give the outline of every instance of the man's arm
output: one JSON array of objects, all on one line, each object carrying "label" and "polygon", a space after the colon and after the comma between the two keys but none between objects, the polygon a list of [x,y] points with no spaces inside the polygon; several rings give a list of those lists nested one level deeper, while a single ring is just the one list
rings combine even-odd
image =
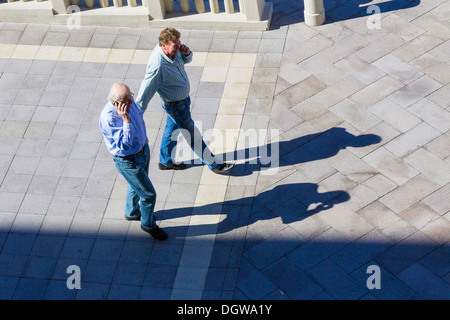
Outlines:
[{"label": "man's arm", "polygon": [[180,48],[180,53],[182,53],[182,57],[185,64],[190,63],[192,60],[193,56],[193,52],[187,46],[183,44]]},{"label": "man's arm", "polygon": [[131,123],[108,117],[100,117],[100,128],[102,132],[107,145],[109,152],[113,151],[114,153],[120,150],[126,152],[132,148],[132,144],[134,133],[134,127]]},{"label": "man's arm", "polygon": [[139,92],[135,100],[135,102],[138,107],[142,112],[146,111],[148,104],[151,99],[155,94],[158,88],[159,82],[159,68],[154,68],[149,65],[147,67],[145,76],[142,82],[140,87]]}]

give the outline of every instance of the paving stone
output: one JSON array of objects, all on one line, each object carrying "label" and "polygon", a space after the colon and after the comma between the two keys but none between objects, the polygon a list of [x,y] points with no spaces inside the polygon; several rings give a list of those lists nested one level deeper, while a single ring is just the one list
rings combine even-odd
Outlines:
[{"label": "paving stone", "polygon": [[319,80],[322,87],[320,91],[324,89],[324,84],[330,85],[343,78],[348,74],[347,70],[340,68],[336,67],[333,63],[326,61],[321,55],[316,55],[312,57],[298,64],[298,65],[306,70],[312,74]]},{"label": "paving stone", "polygon": [[449,164],[443,161],[431,153],[422,148],[411,154],[404,159],[407,163],[438,184],[442,186],[448,184],[450,181],[450,169]]},{"label": "paving stone", "polygon": [[379,79],[384,76],[384,73],[380,70],[372,65],[368,63],[354,54],[352,54],[334,64],[336,66],[344,70],[345,70],[359,80],[368,85]]},{"label": "paving stone", "polygon": [[[290,228],[286,228],[277,233],[273,237],[269,238],[262,243],[251,249],[246,254],[253,264],[259,269],[261,269],[280,258],[297,247],[304,239]],[[282,247],[278,246],[280,241],[283,241],[284,243]]]},{"label": "paving stone", "polygon": [[0,43],[11,44],[17,44],[22,36],[23,32],[23,30],[2,30],[0,38]]},{"label": "paving stone", "polygon": [[290,59],[283,56],[278,74],[278,76],[285,80],[291,85],[293,85],[297,83],[302,80],[306,79],[311,74],[303,68],[299,66],[295,62]]},{"label": "paving stone", "polygon": [[427,124],[423,122],[413,128],[409,131],[403,134],[391,141],[387,143],[385,147],[391,152],[397,156],[402,157],[416,150],[422,146],[426,144],[438,136],[439,136],[439,132]]},{"label": "paving stone", "polygon": [[407,84],[413,81],[423,75],[423,73],[415,68],[409,64],[404,62],[392,55],[389,54],[371,64],[376,67],[385,73],[402,82]]},{"label": "paving stone", "polygon": [[450,184],[447,184],[447,185],[441,188],[424,199],[423,198],[423,202],[434,210],[438,213],[442,215],[449,211],[450,207],[448,203],[444,201],[444,202],[440,201],[441,199],[445,199],[445,197],[447,197],[450,192]]},{"label": "paving stone", "polygon": [[390,300],[394,299],[407,300],[413,298],[415,293],[406,285],[403,282],[393,275],[386,269],[378,265],[373,260],[364,265],[360,268],[351,273],[351,276],[358,281],[361,285],[366,286],[367,284],[368,276],[371,274],[367,272],[369,266],[373,266],[374,265],[380,267],[381,283],[381,289],[372,289],[370,292],[377,298],[383,300]]},{"label": "paving stone", "polygon": [[322,91],[317,94],[313,96],[316,101],[326,108],[330,107],[339,102],[350,96],[364,87],[364,84],[352,76],[350,75],[328,87]]},{"label": "paving stone", "polygon": [[399,274],[399,278],[421,295],[425,299],[433,300],[438,299],[447,299],[450,295],[450,291],[447,283],[446,283],[438,277],[433,274],[429,270],[419,263],[416,263],[407,269],[403,271]]},{"label": "paving stone", "polygon": [[[421,35],[413,40],[406,43],[401,47],[393,51],[392,54],[398,57],[404,61],[409,62],[420,56],[426,52],[434,48],[439,46],[443,41],[437,37],[428,33],[426,33]],[[437,48],[435,52],[439,52]]]},{"label": "paving stone", "polygon": [[448,40],[448,34],[450,30],[448,26],[444,23],[436,19],[433,15],[429,14],[424,14],[424,15],[414,20],[413,23],[419,27],[439,37],[444,40]]},{"label": "paving stone", "polygon": [[390,95],[389,98],[394,101],[401,106],[405,108],[418,101],[429,94],[440,88],[442,84],[425,75],[420,78],[410,83],[404,87]]},{"label": "paving stone", "polygon": [[369,108],[370,112],[371,112],[390,124],[394,127],[402,132],[405,132],[417,125],[421,122],[420,118],[415,116],[412,110],[406,110],[395,103],[388,98],[386,98]]},{"label": "paving stone", "polygon": [[428,255],[420,261],[421,264],[433,272],[440,277],[444,276],[448,272],[449,254],[449,250],[448,246],[443,245]]},{"label": "paving stone", "polygon": [[360,107],[355,103],[348,99],[346,99],[335,105],[329,109],[332,112],[343,119],[357,129],[361,131],[366,131],[381,122],[380,119],[364,109]]},{"label": "paving stone", "polygon": [[334,45],[325,49],[317,55],[322,57],[324,59],[334,63],[348,56],[353,54],[362,48],[369,44],[370,40],[367,40],[359,34],[353,33],[348,29],[343,29],[340,33],[335,35],[330,38],[331,40],[335,41]]},{"label": "paving stone", "polygon": [[362,59],[370,63],[371,63],[391,52],[401,46],[405,41],[399,37],[393,34],[387,34],[387,35],[359,50],[355,54]]},{"label": "paving stone", "polygon": [[331,256],[330,259],[339,265],[344,270],[350,274],[352,272],[379,254],[385,251],[391,244],[387,238],[380,232],[376,230],[371,231],[359,239],[351,243]]},{"label": "paving stone", "polygon": [[93,282],[86,282],[83,287],[84,290],[78,290],[76,296],[75,295],[75,300],[106,300],[110,288],[110,284]]},{"label": "paving stone", "polygon": [[8,300],[12,299],[14,292],[15,289],[19,280],[19,278],[11,277],[0,277],[0,286],[2,289],[0,295],[1,299]]},{"label": "paving stone", "polygon": [[324,49],[332,45],[333,42],[327,38],[319,34],[315,36],[302,43],[300,43],[296,46],[284,51],[284,55],[289,58],[293,60],[294,62],[299,63],[304,60],[310,57]]},{"label": "paving stone", "polygon": [[380,265],[388,270],[395,275],[397,275],[404,270],[415,264],[417,260],[422,258],[437,248],[438,246],[434,241],[423,233],[419,231],[398,243],[379,255],[374,260]]},{"label": "paving stone", "polygon": [[34,256],[30,256],[28,261],[24,268],[22,275],[26,278],[31,278],[50,279],[52,275],[57,262],[57,258],[48,257]]},{"label": "paving stone", "polygon": [[24,31],[18,43],[18,44],[29,45],[41,45],[47,32],[44,31],[24,30]]},{"label": "paving stone", "polygon": [[49,280],[43,279],[21,278],[18,283],[12,300],[41,300],[44,298],[47,287],[49,284]]},{"label": "paving stone", "polygon": [[253,266],[247,261],[243,258],[237,282],[237,288],[242,291],[244,295],[251,299],[260,299],[267,295],[273,291],[277,288],[263,273]]},{"label": "paving stone", "polygon": [[429,51],[429,55],[430,54],[439,59],[442,61],[446,61],[448,62],[450,60],[448,54],[447,50],[446,50],[450,44],[450,41],[448,40],[436,46]]},{"label": "paving stone", "polygon": [[112,284],[110,290],[109,290],[107,299],[110,300],[137,300],[139,297],[141,290],[141,286],[129,285],[116,284]]},{"label": "paving stone", "polygon": [[[291,298],[296,300],[303,299],[310,299],[322,292],[322,288],[319,286],[312,280],[299,268],[293,263],[289,259],[283,258],[263,270],[266,275],[286,293]],[[301,291],[296,289],[300,287],[304,289]]]},{"label": "paving stone", "polygon": [[449,240],[450,222],[449,222],[444,218],[437,218],[429,223],[421,229],[421,231],[428,235],[431,238],[436,242],[440,244],[444,244],[448,242]]},{"label": "paving stone", "polygon": [[334,298],[339,300],[344,299],[358,299],[367,293],[367,289],[359,284],[336,264],[329,259],[326,259],[318,265],[309,270],[306,274],[309,276]]},{"label": "paving stone", "polygon": [[420,174],[406,183],[380,199],[380,201],[390,208],[392,210],[397,213],[399,213],[414,204],[418,201],[421,200],[439,188],[437,185],[429,179],[421,175]]},{"label": "paving stone", "polygon": [[288,255],[288,259],[292,261],[303,270],[306,271],[318,263],[324,260],[347,245],[350,242],[338,232],[333,229],[329,229],[297,248]]},{"label": "paving stone", "polygon": [[358,211],[359,215],[376,228],[376,230],[382,233],[386,238],[380,237],[383,241],[379,241],[387,244],[388,245],[400,241],[409,236],[417,230],[387,207],[377,200],[364,208]]},{"label": "paving stone", "polygon": [[353,241],[359,238],[369,232],[374,228],[356,213],[349,209],[344,206],[336,206],[317,213],[319,216],[319,218],[339,232],[345,237],[350,240]]},{"label": "paving stone", "polygon": [[450,129],[450,117],[449,113],[444,110],[440,107],[432,103],[427,99],[423,99],[408,108],[407,110],[418,116],[431,125],[437,129],[444,133]]},{"label": "paving stone", "polygon": [[338,170],[339,172],[343,174],[349,179],[356,182],[361,182],[366,180],[376,174],[376,172],[371,166],[367,164],[352,153],[347,151],[342,151],[337,154],[331,161],[332,166]]},{"label": "paving stone", "polygon": [[398,89],[402,87],[402,83],[399,81],[394,79],[388,75],[387,75],[382,78],[378,80],[363,88],[351,96],[351,100],[364,107],[369,107],[373,105],[379,101],[393,93],[396,93]]}]

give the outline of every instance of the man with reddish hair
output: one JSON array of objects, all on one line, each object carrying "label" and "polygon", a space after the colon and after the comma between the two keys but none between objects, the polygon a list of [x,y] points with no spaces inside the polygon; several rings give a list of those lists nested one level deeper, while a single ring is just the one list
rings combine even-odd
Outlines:
[{"label": "man with reddish hair", "polygon": [[167,113],[167,119],[161,143],[159,167],[162,170],[181,170],[186,168],[186,164],[182,163],[176,164],[172,156],[176,145],[176,140],[173,136],[174,131],[178,129],[196,154],[213,172],[222,174],[228,172],[234,167],[234,163],[219,163],[204,142],[200,132],[195,126],[191,116],[190,108],[191,100],[189,95],[190,91],[190,85],[188,76],[183,65],[192,62],[193,53],[186,45],[181,44],[179,31],[174,28],[167,28],[161,31],[159,38],[159,44],[154,49],[151,55],[146,69],[146,73],[136,99],[136,103],[143,113],[156,92],[161,96],[163,110]]}]

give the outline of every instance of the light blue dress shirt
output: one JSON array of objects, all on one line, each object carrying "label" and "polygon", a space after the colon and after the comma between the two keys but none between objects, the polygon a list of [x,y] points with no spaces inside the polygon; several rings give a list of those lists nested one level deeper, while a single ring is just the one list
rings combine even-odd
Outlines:
[{"label": "light blue dress shirt", "polygon": [[108,150],[112,155],[123,157],[124,156],[133,155],[141,151],[148,139],[146,132],[146,128],[143,116],[143,112],[138,108],[134,102],[128,112],[131,121],[130,123],[124,122],[118,113],[114,105],[110,102],[108,102],[103,109],[100,116],[99,123],[100,128],[103,134],[105,143]]},{"label": "light blue dress shirt", "polygon": [[178,101],[187,98],[190,92],[190,86],[188,76],[185,70],[184,65],[191,62],[193,57],[193,52],[186,56],[179,52],[176,57],[172,60],[166,56],[158,44],[154,49],[150,57],[147,65],[145,77],[141,84],[139,92],[135,100],[138,107],[144,112],[147,107],[149,102],[156,92],[160,95],[161,99],[168,101]]}]

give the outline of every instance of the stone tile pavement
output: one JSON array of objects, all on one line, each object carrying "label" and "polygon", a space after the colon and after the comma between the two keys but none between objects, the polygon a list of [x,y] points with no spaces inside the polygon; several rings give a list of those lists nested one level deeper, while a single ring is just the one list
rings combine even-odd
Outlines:
[{"label": "stone tile pavement", "polygon": [[[181,172],[162,172],[157,169],[159,143],[165,116],[156,97],[145,114],[153,156],[149,175],[158,193],[156,213],[161,225],[170,235],[168,242],[156,242],[140,231],[138,223],[123,220],[125,181],[118,175],[102,141],[96,122],[112,82],[124,81],[137,93],[149,55],[161,30],[96,27],[69,30],[66,26],[0,23],[0,299],[400,299],[449,299],[450,181],[450,55],[450,0],[372,1],[382,11],[377,29],[370,25],[365,5],[355,1],[326,1],[327,24],[310,28],[303,23],[302,2],[274,1],[272,28],[267,32],[182,30],[182,39],[196,54],[189,68],[193,118],[216,153],[239,163],[230,176],[216,176],[197,163],[184,145],[178,157],[190,163],[189,169]],[[68,266],[78,266],[81,274],[81,290],[67,289]],[[368,289],[371,266],[379,267],[381,289]]]}]

